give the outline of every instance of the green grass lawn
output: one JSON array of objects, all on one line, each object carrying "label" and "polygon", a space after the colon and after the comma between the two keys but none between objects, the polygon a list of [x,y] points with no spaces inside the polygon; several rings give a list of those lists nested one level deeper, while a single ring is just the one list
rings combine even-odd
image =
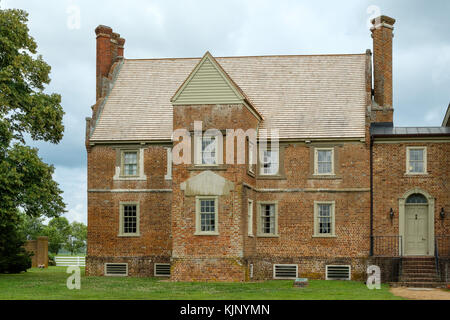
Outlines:
[{"label": "green grass lawn", "polygon": [[389,293],[388,286],[383,285],[381,290],[369,290],[362,282],[344,281],[311,281],[308,288],[292,288],[293,281],[270,281],[247,283],[203,283],[171,282],[153,278],[86,277],[82,267],[81,290],[68,290],[65,283],[69,275],[65,272],[67,267],[50,267],[46,270],[34,268],[25,273],[14,275],[8,275],[0,274],[0,299],[73,299],[77,300],[82,299],[139,299],[162,300],[183,299],[192,300],[219,300],[223,299],[236,300],[264,299],[269,300],[318,300],[333,299],[368,300],[402,299]]}]

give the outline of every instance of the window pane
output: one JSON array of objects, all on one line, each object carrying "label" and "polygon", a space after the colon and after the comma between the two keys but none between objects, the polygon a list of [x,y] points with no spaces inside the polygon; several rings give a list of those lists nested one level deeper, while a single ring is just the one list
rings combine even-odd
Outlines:
[{"label": "window pane", "polygon": [[123,208],[123,233],[137,233],[137,206],[135,205],[124,205]]},{"label": "window pane", "polygon": [[274,150],[269,151],[265,150],[263,154],[263,174],[272,175],[277,174],[278,172],[278,155],[279,155],[278,151]]},{"label": "window pane", "polygon": [[319,234],[331,234],[332,232],[332,227],[331,204],[319,204],[318,207],[319,210],[318,215],[318,225],[319,231],[318,229]]},{"label": "window pane", "polygon": [[409,171],[413,173],[423,173],[424,171],[424,150],[420,149],[410,149],[409,152]]},{"label": "window pane", "polygon": [[127,175],[137,175],[137,152],[125,152],[124,155],[124,174]]},{"label": "window pane", "polygon": [[203,137],[202,140],[202,150],[201,152],[202,164],[216,164],[216,148],[215,137]]},{"label": "window pane", "polygon": [[318,150],[317,153],[317,169],[319,174],[328,174],[332,173],[332,151],[330,150]]},{"label": "window pane", "polygon": [[215,200],[200,200],[200,219],[201,231],[204,232],[214,232],[215,230]]},{"label": "window pane", "polygon": [[261,229],[263,234],[275,234],[275,205],[273,204],[263,204],[265,205],[261,205]]}]

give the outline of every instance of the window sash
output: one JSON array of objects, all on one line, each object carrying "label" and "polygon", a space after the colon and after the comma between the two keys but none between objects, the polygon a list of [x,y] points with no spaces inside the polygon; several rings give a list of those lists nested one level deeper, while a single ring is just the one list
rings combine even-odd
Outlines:
[{"label": "window sash", "polygon": [[254,166],[253,168],[254,162],[253,158],[254,148],[254,144],[250,142],[249,141],[248,158],[249,171],[253,173],[254,171]]},{"label": "window sash", "polygon": [[137,205],[129,204],[124,204],[126,205],[122,205],[123,215],[122,220],[123,218],[123,231],[122,229],[123,234],[134,234],[138,233],[137,227],[138,221],[138,216],[137,218],[138,212]]},{"label": "window sash", "polygon": [[316,150],[316,173],[319,174],[332,174],[333,172],[333,151],[332,149],[329,149],[325,150]]},{"label": "window sash", "polygon": [[213,165],[217,164],[217,148],[216,137],[202,137],[201,142],[201,150],[200,154],[201,158],[201,164],[206,164]]},{"label": "window sash", "polygon": [[248,235],[251,236],[253,235],[253,203],[252,201],[248,201]]},{"label": "window sash", "polygon": [[409,172],[412,173],[424,173],[425,171],[425,158],[424,154],[425,150],[423,149],[409,149]]},{"label": "window sash", "polygon": [[216,230],[216,200],[214,199],[200,199],[200,231],[203,232],[215,232]]},{"label": "window sash", "polygon": [[262,174],[265,175],[275,175],[278,173],[279,161],[279,152],[276,150],[264,150],[263,154],[262,169]]},{"label": "window sash", "polygon": [[261,204],[261,233],[264,234],[274,234],[276,233],[275,226],[275,204]]},{"label": "window sash", "polygon": [[137,152],[124,152],[123,156],[124,166],[123,164],[124,171],[124,175],[127,176],[135,176],[137,175],[138,165],[138,158]]},{"label": "window sash", "polygon": [[328,234],[328,235],[332,234],[332,205],[330,204],[319,204],[318,207],[318,233],[323,235],[324,234]]}]

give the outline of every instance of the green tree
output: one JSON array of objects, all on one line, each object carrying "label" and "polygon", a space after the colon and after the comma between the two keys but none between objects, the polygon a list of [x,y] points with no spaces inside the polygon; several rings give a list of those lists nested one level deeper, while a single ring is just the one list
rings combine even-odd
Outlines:
[{"label": "green tree", "polygon": [[51,253],[58,254],[59,250],[65,246],[68,242],[71,230],[70,225],[66,217],[56,217],[51,220],[48,225],[44,229],[44,235],[48,236],[49,244],[49,250]]},{"label": "green tree", "polygon": [[38,236],[40,236],[44,235],[44,226],[42,217],[38,217],[30,216],[25,214],[21,214],[20,232],[26,240],[33,240],[37,239]]},{"label": "green tree", "polygon": [[37,44],[29,34],[28,24],[28,14],[22,10],[0,8],[0,258],[0,272],[17,272],[26,270],[28,263],[24,263],[26,254],[22,247],[24,239],[20,234],[20,211],[31,217],[57,217],[63,212],[65,207],[58,184],[52,178],[54,167],[46,164],[39,158],[37,149],[26,146],[25,137],[29,137],[34,140],[41,140],[57,144],[62,138],[64,128],[62,122],[64,113],[60,104],[61,98],[59,94],[44,94],[44,88],[50,81],[50,67],[37,52]]},{"label": "green tree", "polygon": [[80,253],[82,249],[84,249],[86,245],[87,235],[87,226],[82,223],[80,223],[75,221],[71,223],[70,228],[70,233],[69,238],[65,246],[65,247],[72,255],[76,253]]}]

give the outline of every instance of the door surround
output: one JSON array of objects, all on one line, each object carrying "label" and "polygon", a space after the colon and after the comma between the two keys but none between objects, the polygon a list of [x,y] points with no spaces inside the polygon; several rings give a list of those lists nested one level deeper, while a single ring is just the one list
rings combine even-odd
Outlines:
[{"label": "door surround", "polygon": [[409,196],[413,194],[422,194],[427,199],[428,203],[428,245],[427,243],[428,252],[427,256],[434,256],[434,245],[435,247],[434,238],[434,223],[435,199],[427,192],[419,188],[415,188],[406,192],[399,200],[399,234],[401,238],[403,253],[405,256],[405,243],[406,221],[406,201]]}]

